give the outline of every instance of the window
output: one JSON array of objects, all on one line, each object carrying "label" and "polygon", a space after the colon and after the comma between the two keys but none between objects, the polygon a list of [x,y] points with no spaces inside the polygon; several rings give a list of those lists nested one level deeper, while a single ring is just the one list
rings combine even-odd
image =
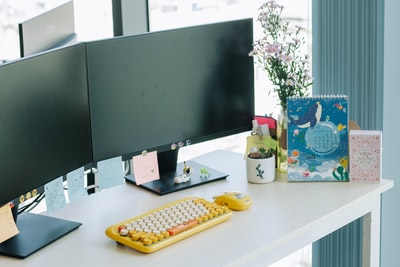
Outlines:
[{"label": "window", "polygon": [[[267,0],[169,0],[149,0],[150,30],[154,31],[200,24],[217,22],[236,19],[252,17],[255,21],[254,26],[254,39],[260,38],[261,34],[261,28],[256,20],[258,13],[258,8]],[[306,29],[308,34],[307,38],[308,46],[306,51],[311,57],[311,0],[276,0],[277,3],[285,7],[283,17],[288,20],[294,25],[299,25]],[[256,93],[255,113],[259,115],[272,114],[276,115],[279,111],[278,103],[276,99],[268,95],[269,89],[273,87],[269,82],[267,75],[262,69],[256,69],[255,74],[255,95]]]},{"label": "window", "polygon": [[[38,15],[59,5],[65,2],[65,0],[0,0],[0,60],[10,60],[18,58],[20,55],[19,48],[18,23]],[[78,40],[83,41],[104,38],[113,36],[112,11],[111,1],[107,0],[88,1],[86,0],[74,0],[75,22],[75,28],[78,36]]]},{"label": "window", "polygon": [[[252,17],[256,19],[258,12],[258,7],[267,0],[149,0],[150,28],[153,31],[228,20]],[[19,58],[19,48],[18,23],[37,15],[65,2],[65,0],[0,0],[0,59],[14,59]],[[113,36],[112,13],[112,1],[106,0],[89,1],[81,0],[74,0],[75,18],[75,28],[80,41],[94,40]],[[278,3],[285,6],[284,16],[293,23],[308,29],[308,54],[311,55],[311,0],[277,0]],[[255,75],[256,81],[256,114],[277,114],[277,100],[267,94],[272,86],[269,82],[266,73],[260,69],[256,69]],[[262,31],[255,20],[255,40],[259,37]]]}]

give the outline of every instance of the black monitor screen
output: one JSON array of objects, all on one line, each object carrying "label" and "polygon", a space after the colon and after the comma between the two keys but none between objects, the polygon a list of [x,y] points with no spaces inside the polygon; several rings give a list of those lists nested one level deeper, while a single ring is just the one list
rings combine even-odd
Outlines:
[{"label": "black monitor screen", "polygon": [[88,100],[85,49],[84,43],[63,49],[56,50],[29,57],[0,66],[0,200],[0,204],[11,200],[33,189],[40,187],[51,180],[92,161],[90,122]]},{"label": "black monitor screen", "polygon": [[169,151],[172,145],[195,143],[249,130],[254,112],[254,67],[252,58],[248,56],[253,41],[252,20],[246,19],[143,34],[88,43],[89,85],[92,116],[94,161],[121,155],[128,157],[145,150]]}]

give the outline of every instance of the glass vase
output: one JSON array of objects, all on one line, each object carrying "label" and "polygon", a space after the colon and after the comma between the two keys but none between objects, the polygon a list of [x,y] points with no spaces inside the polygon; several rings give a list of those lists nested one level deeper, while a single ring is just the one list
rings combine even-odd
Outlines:
[{"label": "glass vase", "polygon": [[287,163],[288,156],[287,143],[287,128],[288,126],[287,111],[283,109],[282,108],[279,114],[278,113],[277,128],[277,139],[278,143],[277,152],[277,169],[278,171],[286,173],[287,171],[288,164]]}]

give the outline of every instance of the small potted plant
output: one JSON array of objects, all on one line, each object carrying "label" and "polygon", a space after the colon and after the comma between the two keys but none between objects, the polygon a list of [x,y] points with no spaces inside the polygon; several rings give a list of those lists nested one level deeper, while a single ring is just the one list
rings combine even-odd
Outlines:
[{"label": "small potted plant", "polygon": [[275,181],[275,168],[276,164],[275,159],[275,151],[273,148],[265,147],[253,147],[250,151],[246,158],[246,166],[247,178],[250,183],[269,183]]}]

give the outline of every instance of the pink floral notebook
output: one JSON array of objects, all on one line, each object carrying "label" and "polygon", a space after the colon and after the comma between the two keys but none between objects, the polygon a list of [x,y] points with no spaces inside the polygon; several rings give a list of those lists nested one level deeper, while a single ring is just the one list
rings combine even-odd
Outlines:
[{"label": "pink floral notebook", "polygon": [[349,147],[349,166],[350,182],[370,182],[379,183],[382,178],[382,131],[364,130],[350,130]]}]

